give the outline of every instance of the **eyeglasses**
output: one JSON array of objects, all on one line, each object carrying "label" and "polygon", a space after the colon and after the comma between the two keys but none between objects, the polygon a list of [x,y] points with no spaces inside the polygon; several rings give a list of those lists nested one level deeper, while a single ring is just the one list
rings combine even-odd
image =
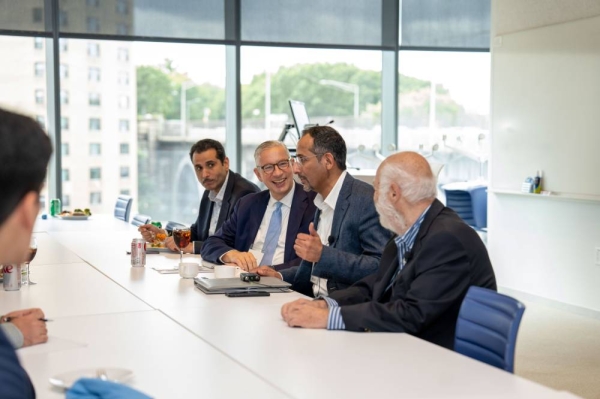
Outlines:
[{"label": "eyeglasses", "polygon": [[261,166],[257,166],[257,168],[262,170],[265,174],[270,174],[274,172],[276,166],[282,171],[289,169],[291,158],[286,159],[288,160],[283,160],[278,162],[274,164],[268,164]]},{"label": "eyeglasses", "polygon": [[301,167],[308,159],[315,157],[318,157],[323,155],[325,154],[314,154],[316,155],[304,156],[296,156],[291,159],[295,160]]}]

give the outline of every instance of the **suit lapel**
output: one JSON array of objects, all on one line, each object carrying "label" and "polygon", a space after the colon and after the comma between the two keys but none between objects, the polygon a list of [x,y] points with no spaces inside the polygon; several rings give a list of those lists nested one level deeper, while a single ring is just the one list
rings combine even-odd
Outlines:
[{"label": "suit lapel", "polygon": [[308,197],[306,193],[299,184],[295,183],[294,194],[291,207],[286,235],[284,258],[284,262],[290,261],[293,251],[293,247],[296,237],[301,225],[304,213],[308,205],[307,202]]},{"label": "suit lapel", "polygon": [[[444,206],[439,200],[435,199],[425,217],[420,227],[419,231],[412,248],[411,253],[415,254],[419,252],[421,247],[421,240],[426,236],[431,225],[433,221],[439,214],[444,208]],[[406,265],[408,267],[410,263]]]},{"label": "suit lapel", "polygon": [[381,299],[381,296],[385,294],[385,290],[397,269],[399,262],[397,248],[394,239],[396,236],[395,234],[390,241],[389,240],[384,250],[380,263],[380,268],[385,267],[385,270],[381,269],[382,277],[374,287],[373,298]]},{"label": "suit lapel", "polygon": [[231,206],[231,202],[233,199],[232,193],[237,177],[236,173],[229,171],[229,177],[223,199],[217,223],[217,230],[227,218]]},{"label": "suit lapel", "polygon": [[347,173],[339,193],[337,201],[335,207],[333,220],[332,222],[331,235],[336,238],[332,246],[335,247],[339,237],[339,231],[341,227],[341,224],[349,207],[350,202],[349,198],[352,192],[352,187],[354,179],[349,173]]},{"label": "suit lapel", "polygon": [[208,197],[209,191],[205,190],[202,198],[200,207],[201,221],[200,231],[199,236],[201,242],[207,239],[214,204]]}]

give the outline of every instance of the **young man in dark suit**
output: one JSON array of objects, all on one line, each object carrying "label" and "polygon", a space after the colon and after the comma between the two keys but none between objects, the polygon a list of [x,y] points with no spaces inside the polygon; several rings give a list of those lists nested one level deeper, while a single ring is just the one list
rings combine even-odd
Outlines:
[{"label": "young man in dark suit", "polygon": [[296,158],[294,169],[302,182],[305,191],[316,191],[315,204],[318,209],[307,234],[299,234],[294,245],[295,251],[303,260],[299,266],[284,270],[280,273],[270,268],[257,268],[259,274],[279,277],[292,284],[293,289],[306,295],[317,297],[330,294],[336,290],[345,288],[364,277],[376,272],[383,249],[391,234],[381,226],[373,201],[373,186],[353,178],[346,170],[346,144],[340,134],[329,126],[315,126],[304,131],[303,136],[297,145]]},{"label": "young man in dark suit", "polygon": [[313,202],[314,194],[305,192],[300,185],[294,182],[292,161],[286,146],[278,141],[267,141],[258,146],[255,152],[256,167],[254,171],[258,179],[267,186],[267,190],[246,196],[239,201],[232,215],[215,234],[206,240],[201,252],[203,259],[215,263],[233,263],[246,270],[252,269],[260,265],[270,265],[276,270],[282,270],[300,264],[300,259],[293,248],[296,237],[299,233],[308,233],[308,226],[312,219],[316,209]]},{"label": "young man in dark suit", "polygon": [[[229,160],[225,155],[225,150],[220,142],[210,139],[203,139],[191,146],[190,155],[198,180],[205,189],[201,201],[197,220],[191,227],[191,242],[183,251],[187,253],[194,253],[199,254],[203,243],[209,236],[215,233],[230,216],[238,200],[248,194],[258,192],[258,187],[238,174],[229,170]],[[146,241],[153,241],[155,234],[166,232],[150,224],[139,226],[139,230]],[[165,242],[166,246],[172,250],[178,252],[172,237],[168,237]]]},{"label": "young man in dark suit", "polygon": [[282,316],[289,326],[381,332],[405,332],[449,349],[453,349],[457,316],[463,299],[469,287],[473,285],[496,290],[496,280],[485,246],[475,231],[461,220],[456,214],[436,199],[436,181],[426,160],[415,152],[404,152],[390,156],[379,166],[374,183],[376,207],[383,225],[397,234],[385,247],[377,273],[366,277],[347,289],[331,293],[329,297],[312,301],[302,299],[283,305]]},{"label": "young man in dark suit", "polygon": [[[0,264],[10,264],[21,263],[26,260],[32,231],[40,208],[39,201],[40,192],[46,175],[47,166],[52,150],[50,140],[38,123],[27,117],[9,112],[0,109],[0,158],[3,164],[0,170]],[[20,365],[11,343],[0,328],[0,397],[5,398],[35,398],[35,391],[25,371]],[[37,309],[33,321],[36,325],[29,326],[38,330],[37,336],[44,343],[47,339],[46,323],[38,318],[44,318],[41,310]],[[27,312],[11,313],[10,317],[20,318],[25,317]]]}]

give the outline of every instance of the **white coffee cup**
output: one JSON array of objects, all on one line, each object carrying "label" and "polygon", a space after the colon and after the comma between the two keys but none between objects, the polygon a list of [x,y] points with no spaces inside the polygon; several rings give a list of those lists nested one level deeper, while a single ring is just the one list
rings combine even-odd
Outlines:
[{"label": "white coffee cup", "polygon": [[183,262],[179,264],[179,275],[183,278],[194,278],[199,272],[199,263]]},{"label": "white coffee cup", "polygon": [[214,277],[217,278],[232,278],[236,277],[236,274],[239,275],[240,268],[235,266],[223,265],[216,265],[214,268]]}]

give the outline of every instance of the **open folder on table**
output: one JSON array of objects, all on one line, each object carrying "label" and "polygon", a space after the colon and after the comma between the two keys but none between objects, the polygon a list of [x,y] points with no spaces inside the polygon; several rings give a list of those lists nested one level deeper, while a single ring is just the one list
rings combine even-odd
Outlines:
[{"label": "open folder on table", "polygon": [[241,278],[227,278],[211,279],[204,277],[196,277],[194,280],[195,287],[207,294],[223,294],[233,292],[260,291],[273,292],[288,292],[291,284],[274,277],[262,277],[260,281],[256,282],[246,282],[239,279]]}]

